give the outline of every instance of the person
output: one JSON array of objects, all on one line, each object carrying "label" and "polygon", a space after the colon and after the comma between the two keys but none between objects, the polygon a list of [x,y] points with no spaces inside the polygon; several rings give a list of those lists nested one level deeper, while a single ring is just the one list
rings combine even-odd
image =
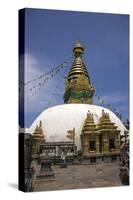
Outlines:
[{"label": "person", "polygon": [[65,155],[64,151],[62,151],[61,156],[61,162],[64,163],[65,163]]}]

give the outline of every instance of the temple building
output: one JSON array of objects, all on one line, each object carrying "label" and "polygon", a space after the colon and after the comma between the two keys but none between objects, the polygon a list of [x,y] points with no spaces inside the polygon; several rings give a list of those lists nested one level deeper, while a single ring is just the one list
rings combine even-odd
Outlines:
[{"label": "temple building", "polygon": [[[65,151],[66,156],[70,156],[77,155],[80,151],[82,154],[82,159],[89,163],[93,163],[108,162],[120,159],[119,158],[120,148],[120,135],[124,135],[126,128],[118,117],[110,110],[106,108],[99,106],[93,104],[93,97],[95,93],[95,89],[91,82],[89,74],[85,65],[83,61],[84,47],[77,41],[74,46],[73,51],[75,57],[65,82],[64,104],[55,106],[47,109],[42,112],[33,123],[30,128],[30,133],[33,134],[33,153],[38,152],[41,145],[41,153],[48,154],[52,157],[56,157],[60,156],[62,151]],[[73,136],[70,134],[68,138],[68,133],[73,134]]]},{"label": "temple building", "polygon": [[93,114],[89,113],[87,113],[87,116],[84,124],[83,127],[81,135],[81,142],[82,146],[83,158],[87,159],[87,157],[90,162],[95,162],[97,161],[98,163],[107,160],[105,161],[117,160],[119,159],[120,149],[120,130],[117,129],[117,125],[116,127],[110,120],[109,114],[104,112],[104,110],[102,110],[102,115],[96,125],[94,122]]}]

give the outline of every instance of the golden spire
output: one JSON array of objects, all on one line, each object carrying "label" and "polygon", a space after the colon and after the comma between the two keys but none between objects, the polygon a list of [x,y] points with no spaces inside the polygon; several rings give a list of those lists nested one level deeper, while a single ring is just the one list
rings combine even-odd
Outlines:
[{"label": "golden spire", "polygon": [[42,125],[42,121],[40,121],[39,124],[39,126],[37,125],[33,133],[33,138],[35,138],[35,140],[39,140],[39,141],[43,142],[45,137],[43,132]]},{"label": "golden spire", "polygon": [[73,51],[75,55],[75,59],[72,65],[68,75],[68,80],[70,80],[78,77],[83,74],[89,79],[89,76],[85,65],[82,59],[82,56],[84,52],[84,48],[79,41],[77,41],[74,46],[73,49]]},{"label": "golden spire", "polygon": [[82,56],[84,53],[84,48],[79,41],[76,41],[76,42],[73,48],[73,51],[75,55],[75,58],[73,63],[68,74],[65,86],[64,102],[67,103],[81,103],[92,104],[93,100],[94,88],[91,83],[89,75],[87,71],[87,69],[83,61]]}]

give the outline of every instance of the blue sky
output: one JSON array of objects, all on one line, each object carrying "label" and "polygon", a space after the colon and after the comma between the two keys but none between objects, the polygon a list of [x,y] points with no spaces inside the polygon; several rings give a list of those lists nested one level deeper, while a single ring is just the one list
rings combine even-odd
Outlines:
[{"label": "blue sky", "polygon": [[[25,34],[25,68],[26,66],[25,75],[25,82],[46,72],[60,64],[68,58],[72,53],[72,49],[74,44],[77,39],[81,41],[85,48],[84,60],[94,86],[98,95],[104,98],[106,102],[116,108],[121,113],[124,118],[129,118],[129,17],[128,15],[79,12],[36,9],[26,9]],[[64,78],[68,72],[72,62],[67,66],[52,79],[48,82],[47,86],[37,91],[36,95],[30,95],[26,87],[25,108],[25,124],[28,128],[40,113],[46,108],[63,103],[64,85]],[[96,98],[94,100],[95,104],[97,104]]]}]

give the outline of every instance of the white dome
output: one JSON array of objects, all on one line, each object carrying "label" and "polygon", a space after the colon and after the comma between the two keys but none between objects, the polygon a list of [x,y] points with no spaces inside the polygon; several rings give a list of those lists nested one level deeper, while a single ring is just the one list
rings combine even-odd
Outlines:
[{"label": "white dome", "polygon": [[127,129],[125,127],[119,118],[111,111],[106,108],[94,105],[84,104],[62,104],[64,105],[60,105],[49,108],[45,110],[38,116],[29,129],[31,134],[33,133],[37,125],[39,125],[40,119],[42,122],[42,127],[45,135],[46,141],[47,142],[59,142],[70,141],[70,139],[66,137],[67,133],[67,130],[71,130],[71,129],[75,128],[76,135],[75,138],[78,151],[79,150],[81,146],[80,140],[80,136],[84,121],[86,118],[88,110],[89,111],[94,115],[94,119],[95,123],[97,123],[99,118],[100,118],[102,113],[103,108],[105,112],[109,113],[111,121],[115,123],[117,125],[121,135],[124,135],[124,131]]}]

